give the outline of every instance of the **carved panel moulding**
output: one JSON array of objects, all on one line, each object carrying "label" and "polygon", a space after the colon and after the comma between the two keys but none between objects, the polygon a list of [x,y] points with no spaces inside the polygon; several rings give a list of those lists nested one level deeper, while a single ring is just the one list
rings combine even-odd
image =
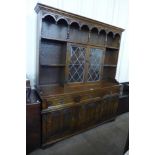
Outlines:
[{"label": "carved panel moulding", "polygon": [[108,36],[109,33],[112,33],[113,34],[113,38],[117,35],[121,36],[121,32],[111,30],[107,30],[106,32]]},{"label": "carved panel moulding", "polygon": [[104,30],[106,33],[106,28],[104,27],[98,27],[99,33]]},{"label": "carved panel moulding", "polygon": [[70,25],[75,22],[76,23],[78,23],[80,27],[81,30],[81,27],[85,25],[88,26],[88,27],[90,31],[94,28],[97,28],[98,32],[98,34],[101,30],[105,30],[105,31],[107,35],[110,31],[111,32],[115,35],[117,33],[121,34],[120,33],[122,32],[115,31],[115,33],[113,29],[109,29],[104,27],[96,26],[98,25],[94,25],[91,23],[87,23],[87,25],[84,21],[76,20],[75,19],[64,16],[62,16],[58,14],[52,13],[45,11],[44,11],[42,15],[42,18],[44,18],[49,15],[50,16],[51,16],[55,19],[56,23],[61,19],[63,19],[68,23],[66,24]]}]

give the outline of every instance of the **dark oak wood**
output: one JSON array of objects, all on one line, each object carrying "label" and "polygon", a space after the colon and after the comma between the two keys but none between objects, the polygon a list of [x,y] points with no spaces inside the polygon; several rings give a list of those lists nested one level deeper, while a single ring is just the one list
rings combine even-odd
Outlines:
[{"label": "dark oak wood", "polygon": [[36,87],[42,101],[41,105],[42,109],[41,111],[42,127],[42,146],[45,147],[58,141],[103,123],[116,117],[117,111],[120,88],[119,84],[115,80],[115,76],[120,43],[121,36],[123,29],[104,23],[70,13],[38,3],[35,9],[37,13],[37,23],[38,27],[37,32],[37,83]]},{"label": "dark oak wood", "polygon": [[35,90],[31,90],[29,97],[29,102],[27,102],[26,107],[26,154],[28,154],[41,146],[41,102],[40,102],[36,92]]},{"label": "dark oak wood", "polygon": [[107,49],[106,52],[104,63],[106,65],[117,65],[118,54],[118,50],[111,49]]},{"label": "dark oak wood", "polygon": [[30,80],[27,79],[26,82],[26,103],[30,103],[31,99],[30,98],[31,91]]},{"label": "dark oak wood", "polygon": [[123,83],[121,83],[121,94],[120,92],[121,95],[119,97],[119,102],[117,111],[117,115],[119,115],[126,112],[129,112],[129,83],[127,82]]}]

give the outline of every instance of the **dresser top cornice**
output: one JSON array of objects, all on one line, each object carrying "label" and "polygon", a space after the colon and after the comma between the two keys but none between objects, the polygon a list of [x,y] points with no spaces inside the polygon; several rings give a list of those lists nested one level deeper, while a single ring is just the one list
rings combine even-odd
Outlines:
[{"label": "dresser top cornice", "polygon": [[90,29],[96,27],[100,30],[103,29],[108,32],[113,31],[113,33],[117,33],[121,34],[124,30],[125,29],[121,28],[108,24],[95,20],[85,17],[72,13],[70,13],[66,11],[65,11],[52,7],[39,3],[38,2],[35,8],[36,13],[42,12],[42,18],[43,18],[48,15],[55,16],[54,18],[58,18],[60,17],[57,17],[61,15],[60,19],[61,18],[65,19],[68,23],[69,24],[71,24],[73,22],[77,22],[82,25],[86,24]]}]

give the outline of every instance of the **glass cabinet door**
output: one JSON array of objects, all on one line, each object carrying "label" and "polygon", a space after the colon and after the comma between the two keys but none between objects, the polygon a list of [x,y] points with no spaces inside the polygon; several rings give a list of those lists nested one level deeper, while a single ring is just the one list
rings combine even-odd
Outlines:
[{"label": "glass cabinet door", "polygon": [[68,82],[83,82],[84,80],[84,71],[86,59],[86,48],[76,45],[71,45],[69,48],[69,54],[70,60],[69,58],[68,74]]},{"label": "glass cabinet door", "polygon": [[90,49],[89,59],[88,72],[88,76],[87,81],[89,82],[93,82],[98,81],[100,80],[101,72],[101,67],[103,63],[104,59],[105,52],[101,49],[91,48]]}]

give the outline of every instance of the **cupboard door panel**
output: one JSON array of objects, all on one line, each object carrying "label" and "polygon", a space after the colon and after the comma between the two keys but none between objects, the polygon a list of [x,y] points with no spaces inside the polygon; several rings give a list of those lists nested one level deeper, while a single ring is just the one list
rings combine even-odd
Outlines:
[{"label": "cupboard door panel", "polygon": [[112,108],[112,112],[110,113],[112,113],[112,117],[115,117],[117,113],[118,104],[119,100],[119,95],[118,94],[111,97]]},{"label": "cupboard door panel", "polygon": [[93,82],[98,81],[101,79],[101,67],[103,63],[103,58],[105,54],[105,52],[103,50],[95,48],[90,48],[89,61],[88,73],[88,77],[87,81],[89,82]]},{"label": "cupboard door panel", "polygon": [[95,123],[98,123],[100,120],[101,106],[102,102],[100,101],[98,101],[96,105],[95,114]]},{"label": "cupboard door panel", "polygon": [[108,111],[109,97],[107,97],[103,99],[101,103],[101,107],[100,116],[100,121],[105,121],[108,117],[107,116],[108,112],[107,109]]},{"label": "cupboard door panel", "polygon": [[43,143],[54,140],[58,138],[62,138],[64,135],[71,134],[74,129],[75,129],[76,125],[76,120],[77,122],[76,116],[77,116],[76,112],[74,108],[65,108],[63,109],[54,111],[45,114],[41,117],[44,118],[42,123],[43,135]]},{"label": "cupboard door panel", "polygon": [[96,101],[98,102],[87,103],[83,105],[79,106],[78,121],[78,126],[79,128],[83,128],[88,127],[95,124],[98,121],[99,117],[99,113],[98,113],[100,109],[99,110],[100,106],[99,108],[100,101]]},{"label": "cupboard door panel", "polygon": [[89,103],[87,107],[87,114],[88,120],[88,124],[91,125],[95,124],[95,115],[96,103],[92,103],[94,102],[90,103]]},{"label": "cupboard door panel", "polygon": [[69,82],[83,82],[84,78],[84,73],[86,58],[86,48],[76,45],[71,45],[69,48],[69,54],[70,56],[68,70],[69,70],[68,81]]},{"label": "cupboard door panel", "polygon": [[73,125],[74,121],[73,123],[74,119],[73,120],[74,116],[73,109],[71,108],[67,108],[69,109],[64,109],[62,114],[63,124],[63,132],[70,131],[71,131],[72,127],[75,127]]},{"label": "cupboard door panel", "polygon": [[61,111],[57,111],[49,113],[47,115],[47,134],[48,138],[52,137],[53,136],[59,135],[61,133],[62,129],[62,124]]},{"label": "cupboard door panel", "polygon": [[104,120],[107,120],[116,116],[116,114],[118,103],[118,95],[109,95],[109,96],[103,99],[103,105],[104,111],[103,109],[104,113],[105,114],[101,114],[104,115]]}]

